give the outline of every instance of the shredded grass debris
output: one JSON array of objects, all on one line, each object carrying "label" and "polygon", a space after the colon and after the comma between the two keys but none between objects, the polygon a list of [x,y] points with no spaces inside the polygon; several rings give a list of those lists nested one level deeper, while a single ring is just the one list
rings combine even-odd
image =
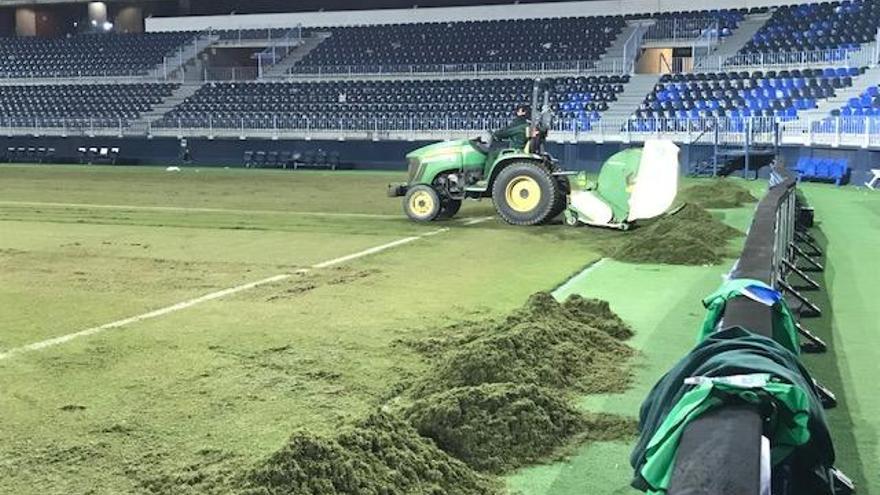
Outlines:
[{"label": "shredded grass debris", "polygon": [[631,377],[624,364],[635,352],[619,339],[612,336],[609,331],[622,335],[631,335],[631,330],[618,318],[603,317],[602,313],[587,313],[592,304],[599,308],[603,305],[576,299],[567,305],[576,312],[570,311],[546,292],[533,294],[524,306],[501,321],[476,324],[473,329],[477,337],[470,341],[460,342],[436,359],[433,368],[412,390],[417,398],[454,388],[496,383],[532,384],[557,389],[568,389],[584,393],[618,392],[624,390],[629,384]]},{"label": "shredded grass debris", "polygon": [[241,493],[249,495],[278,495],[282,494],[315,495],[355,494],[360,495],[390,495],[394,494],[435,495],[454,493],[464,495],[486,495],[500,492],[495,483],[439,449],[429,440],[422,437],[404,420],[392,414],[377,412],[331,439],[304,432],[296,432],[284,447],[251,472],[246,479]]},{"label": "shredded grass debris", "polygon": [[679,193],[679,199],[684,202],[694,204],[704,208],[714,209],[733,208],[739,207],[747,203],[758,201],[747,188],[730,179],[714,179],[700,182],[685,188]]},{"label": "shredded grass debris", "polygon": [[713,217],[711,213],[696,204],[687,204],[678,211],[649,223],[634,231],[612,256],[618,260],[635,263],[649,263],[683,265],[705,265],[718,264],[728,255],[728,242],[744,234]]}]

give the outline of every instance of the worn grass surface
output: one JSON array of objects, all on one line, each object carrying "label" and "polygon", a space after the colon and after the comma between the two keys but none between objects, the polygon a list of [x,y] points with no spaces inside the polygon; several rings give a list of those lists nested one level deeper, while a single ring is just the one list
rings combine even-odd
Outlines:
[{"label": "worn grass surface", "polygon": [[[422,357],[393,343],[402,338],[428,337],[433,328],[457,321],[490,317],[517,307],[535,290],[548,290],[599,256],[587,231],[548,227],[518,230],[493,221],[467,227],[462,221],[444,223],[450,231],[335,268],[315,272],[53,348],[0,360],[0,474],[3,493],[142,493],[166,479],[253,464],[279,449],[293,431],[303,428],[319,435],[363,418],[386,398],[390,384],[423,371]],[[400,174],[292,173],[215,170],[174,174],[152,168],[0,167],[0,351],[128,317],[220,289],[304,266],[438,228],[413,224],[403,218],[398,200],[384,198],[384,185]],[[491,214],[491,203],[466,204],[462,219]]]}]

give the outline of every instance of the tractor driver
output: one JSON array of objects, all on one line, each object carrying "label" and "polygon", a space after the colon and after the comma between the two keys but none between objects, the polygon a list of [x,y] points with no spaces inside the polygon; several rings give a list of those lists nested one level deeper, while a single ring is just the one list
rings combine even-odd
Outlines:
[{"label": "tractor driver", "polygon": [[528,105],[522,104],[515,108],[515,117],[505,128],[492,132],[493,141],[496,142],[503,140],[507,140],[510,148],[520,149],[524,149],[529,138],[528,133],[530,125],[531,109]]}]

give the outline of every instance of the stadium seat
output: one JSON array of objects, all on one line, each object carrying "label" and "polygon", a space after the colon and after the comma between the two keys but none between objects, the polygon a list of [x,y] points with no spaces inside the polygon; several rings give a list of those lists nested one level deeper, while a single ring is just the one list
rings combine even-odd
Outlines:
[{"label": "stadium seat", "polygon": [[[301,129],[347,129],[354,130],[384,128],[429,130],[450,128],[481,129],[487,126],[499,126],[509,118],[515,105],[529,102],[534,80],[522,79],[409,80],[246,83],[215,83],[207,85],[166,114],[156,126],[172,128],[212,128]],[[629,76],[582,76],[545,79],[551,90],[551,105],[558,116],[584,128],[595,122],[624,89]]]},{"label": "stadium seat", "polygon": [[163,62],[163,58],[195,37],[195,32],[162,32],[135,34],[86,34],[61,38],[14,37],[0,38],[0,78],[69,78],[85,76],[143,76]]},{"label": "stadium seat", "polygon": [[837,186],[842,185],[849,175],[849,168],[846,159],[834,159],[815,157],[800,157],[794,169],[797,172],[798,180],[833,181]]},{"label": "stadium seat", "polygon": [[755,53],[796,52],[826,50],[833,50],[827,53],[827,62],[845,60],[848,53],[858,49],[861,44],[874,41],[880,21],[880,6],[877,2],[860,0],[861,1],[828,2],[794,5],[785,5],[778,7],[768,21],[739,52],[744,54]]},{"label": "stadium seat", "polygon": [[445,65],[518,63],[540,61],[594,61],[605,52],[625,25],[623,16],[596,16],[555,18],[395,24],[326,28],[332,35],[304,57],[295,67],[330,67],[371,66],[375,68],[407,65]]}]

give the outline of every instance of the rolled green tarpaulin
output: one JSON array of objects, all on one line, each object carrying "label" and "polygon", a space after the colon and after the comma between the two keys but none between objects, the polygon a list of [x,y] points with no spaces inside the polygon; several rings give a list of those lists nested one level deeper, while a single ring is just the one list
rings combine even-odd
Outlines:
[{"label": "rolled green tarpaulin", "polygon": [[631,148],[612,155],[603,165],[599,175],[596,192],[612,209],[614,222],[624,222],[628,217],[630,208],[629,203],[632,187],[640,167],[643,149],[639,148]]},{"label": "rolled green tarpaulin", "polygon": [[778,381],[768,374],[742,376],[753,382],[764,382],[759,385],[747,385],[718,380],[706,380],[683,396],[667,416],[648,444],[645,456],[645,463],[641,470],[641,476],[650,485],[649,494],[664,494],[669,485],[678,446],[686,425],[704,413],[737,399],[743,402],[760,406],[771,401],[775,404],[776,417],[769,422],[775,425],[771,434],[775,444],[772,450],[772,461],[774,465],[787,458],[794,448],[805,444],[810,440],[809,423],[809,400],[807,394],[797,386]]},{"label": "rolled green tarpaulin", "polygon": [[[799,464],[807,469],[826,469],[834,464],[834,452],[819,394],[809,374],[790,350],[774,340],[738,327],[732,327],[709,335],[656,384],[640,409],[639,439],[630,459],[634,472],[633,487],[652,493],[663,493],[667,488],[681,433],[689,423],[707,411],[730,400],[775,404],[777,411],[767,432],[771,438],[773,461],[780,462],[796,448]],[[707,379],[756,374],[770,377],[762,387],[737,387]],[[701,376],[699,385],[687,384],[686,380]]]},{"label": "rolled green tarpaulin", "polygon": [[800,345],[794,317],[781,293],[761,281],[750,279],[732,279],[724,282],[717,291],[703,299],[703,305],[708,309],[697,342],[702,342],[710,335],[715,332],[718,324],[722,318],[726,307],[727,301],[735,297],[744,296],[770,306],[773,311],[772,322],[773,338],[779,343],[796,355],[800,355]]}]

